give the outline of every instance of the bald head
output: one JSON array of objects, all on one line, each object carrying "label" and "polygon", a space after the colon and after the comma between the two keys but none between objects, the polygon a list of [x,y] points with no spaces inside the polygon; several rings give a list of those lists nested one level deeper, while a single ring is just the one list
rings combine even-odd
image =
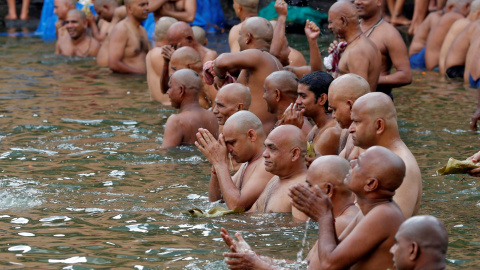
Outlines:
[{"label": "bald head", "polygon": [[251,96],[250,89],[242,84],[238,83],[232,83],[226,85],[220,89],[217,93],[217,98],[219,95],[222,97],[230,103],[241,104],[243,104],[243,110],[248,110],[251,104]]},{"label": "bald head", "polygon": [[86,17],[85,12],[84,12],[81,10],[73,9],[68,12],[67,16],[71,15],[78,16],[78,17],[82,22],[86,20]]},{"label": "bald head", "polygon": [[329,14],[334,13],[347,18],[349,20],[356,20],[358,23],[358,17],[356,8],[352,2],[348,1],[337,1],[331,6],[329,10]]},{"label": "bald head", "polygon": [[[393,193],[392,196],[397,188],[402,184],[406,171],[406,167],[404,161],[397,155],[385,147],[379,146],[373,146],[368,149],[362,154],[361,154],[357,163],[360,164],[367,173],[368,178],[375,178],[378,182],[378,189],[388,191]],[[377,165],[381,163],[381,167]],[[362,179],[363,181],[368,179]]]},{"label": "bald head", "polygon": [[229,117],[224,126],[224,130],[229,129],[233,129],[240,134],[246,134],[249,130],[253,130],[262,138],[266,137],[265,136],[262,123],[260,119],[254,114],[248,111],[239,111],[235,113],[230,117]]},{"label": "bald head", "polygon": [[470,14],[473,14],[479,11],[480,9],[480,0],[475,0],[471,3],[470,10]]},{"label": "bald head", "polygon": [[353,104],[358,98],[370,92],[370,87],[368,83],[365,79],[358,75],[350,73],[341,76],[332,81],[328,90],[328,96],[329,106],[333,113],[332,115],[342,128],[348,128],[351,123],[351,115],[350,115]]},{"label": "bald head", "polygon": [[247,19],[246,19],[242,25],[241,30],[241,32],[246,34],[247,33],[251,34],[254,39],[263,41],[269,44],[271,43],[273,36],[273,28],[270,22],[267,20],[261,17],[251,17]]},{"label": "bald head", "polygon": [[256,13],[258,10],[258,8],[259,0],[233,0],[248,12],[252,13]]},{"label": "bald head", "polygon": [[190,69],[182,69],[177,71],[171,76],[171,80],[174,80],[179,84],[184,86],[187,93],[198,95],[201,90],[203,86],[203,84],[202,80],[198,74],[198,73]]},{"label": "bald head", "polygon": [[166,36],[168,41],[170,45],[174,46],[176,48],[178,47],[189,46],[195,41],[193,31],[191,27],[186,23],[182,21],[178,21],[170,26],[167,32]]},{"label": "bald head", "polygon": [[192,30],[194,34],[195,40],[200,44],[205,46],[207,41],[206,36],[206,34],[205,30],[201,27],[197,26],[193,26],[192,29]]},{"label": "bald head", "polygon": [[392,125],[392,124],[396,125],[397,116],[395,107],[393,102],[389,96],[381,92],[373,92],[364,95],[358,98],[355,102],[353,106],[352,111],[357,111],[362,113],[368,115],[371,121],[375,121],[376,119],[383,118],[388,124]]},{"label": "bald head", "polygon": [[298,127],[291,125],[281,125],[270,132],[267,139],[274,139],[280,144],[284,144],[288,151],[294,148],[300,148],[302,155],[302,163],[306,152],[307,144],[306,138],[302,131]]},{"label": "bald head", "polygon": [[318,158],[313,161],[308,170],[308,175],[307,179],[310,185],[317,185],[321,186],[322,183],[329,183],[336,187],[344,187],[344,180],[350,169],[349,162],[345,159],[339,156],[335,155],[326,155]]},{"label": "bald head", "polygon": [[171,25],[179,21],[173,17],[163,16],[156,22],[155,26],[154,33],[156,40],[157,41],[161,41],[166,40],[166,38],[167,32]]},{"label": "bald head", "polygon": [[419,267],[423,267],[423,269],[445,269],[446,254],[448,246],[448,236],[444,223],[432,216],[426,215],[412,217],[403,222],[398,231],[395,237],[396,244],[392,247],[390,251],[394,256],[396,268],[400,270],[409,269],[415,269]]},{"label": "bald head", "polygon": [[298,80],[294,73],[287,71],[283,70],[281,71],[277,71],[270,74],[265,80],[265,84],[269,84],[272,89],[278,89],[284,97],[286,97],[291,103],[296,100],[297,94]]},{"label": "bald head", "polygon": [[202,69],[202,60],[198,52],[191,47],[185,46],[187,47],[182,47],[174,51],[171,57],[170,64],[170,71],[172,74],[177,70],[188,68],[200,72]]},{"label": "bald head", "polygon": [[104,5],[109,6],[114,6],[116,7],[118,5],[116,1],[114,0],[95,0],[94,3],[94,8],[97,9],[104,6]]}]

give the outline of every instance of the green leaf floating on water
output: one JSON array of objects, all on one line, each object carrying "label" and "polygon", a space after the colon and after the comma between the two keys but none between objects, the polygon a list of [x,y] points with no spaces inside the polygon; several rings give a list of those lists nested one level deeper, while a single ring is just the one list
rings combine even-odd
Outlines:
[{"label": "green leaf floating on water", "polygon": [[480,167],[480,163],[475,163],[470,160],[466,160],[460,161],[453,158],[449,158],[449,159],[446,166],[437,171],[437,174],[441,175],[456,174],[465,174],[469,171],[473,169],[478,168]]},{"label": "green leaf floating on water", "polygon": [[195,217],[216,217],[234,213],[241,213],[245,211],[246,210],[242,207],[237,207],[233,210],[229,210],[225,208],[220,206],[216,206],[205,213],[200,209],[198,208],[193,208],[188,210],[187,213]]}]

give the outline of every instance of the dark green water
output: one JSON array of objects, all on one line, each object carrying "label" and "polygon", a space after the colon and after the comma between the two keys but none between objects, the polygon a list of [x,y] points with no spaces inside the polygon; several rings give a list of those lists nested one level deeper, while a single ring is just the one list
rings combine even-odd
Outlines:
[{"label": "dark green water", "polygon": [[[151,102],[145,78],[140,76],[113,75],[108,69],[96,67],[93,60],[65,58],[54,55],[54,45],[32,37],[0,37],[0,253],[0,268],[37,269],[226,269],[221,253],[227,250],[219,234],[220,227],[243,232],[246,239],[258,253],[279,258],[295,259],[302,246],[305,224],[292,224],[290,215],[234,215],[211,219],[188,217],[181,212],[193,207],[208,209],[216,205],[208,202],[207,194],[210,166],[194,147],[182,147],[169,151],[159,150],[165,122],[174,109]],[[445,221],[450,237],[448,257],[450,269],[479,269],[480,239],[480,195],[479,180],[468,176],[436,176],[435,172],[451,157],[466,158],[480,149],[479,134],[469,130],[469,119],[475,108],[476,90],[465,88],[459,83],[442,82],[436,73],[415,73],[413,86],[394,90],[402,137],[415,155],[421,168],[424,181],[424,193],[421,214],[433,214]],[[209,43],[224,51],[226,41],[224,36],[209,37]],[[298,36],[292,36],[291,43],[296,44],[301,51],[307,52],[306,43]],[[310,224],[308,232],[309,247],[316,237],[316,225]]]}]

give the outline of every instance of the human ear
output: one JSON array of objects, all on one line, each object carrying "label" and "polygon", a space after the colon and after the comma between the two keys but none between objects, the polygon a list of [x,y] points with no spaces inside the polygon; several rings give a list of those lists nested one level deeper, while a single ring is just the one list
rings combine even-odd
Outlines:
[{"label": "human ear", "polygon": [[292,152],[292,162],[296,161],[300,156],[301,152],[301,150],[297,147],[293,149]]},{"label": "human ear", "polygon": [[331,199],[333,196],[333,185],[331,183],[327,183],[326,186],[326,192],[325,194],[329,196]]},{"label": "human ear", "polygon": [[370,192],[376,190],[378,186],[378,180],[375,178],[369,178],[367,183],[364,187],[364,189],[366,192]]},{"label": "human ear", "polygon": [[257,137],[257,135],[255,131],[253,129],[249,129],[247,133],[247,137],[252,141],[256,141]]},{"label": "human ear", "polygon": [[321,94],[317,101],[317,104],[324,106],[324,105],[327,101],[328,97],[324,92],[323,94]]},{"label": "human ear", "polygon": [[245,110],[244,109],[244,104],[243,103],[239,103],[237,106],[237,111]]},{"label": "human ear", "polygon": [[275,90],[275,96],[276,94],[275,99],[278,103],[279,102],[281,97],[281,94],[280,90],[276,89]]},{"label": "human ear", "polygon": [[355,102],[351,100],[347,100],[347,104],[349,105],[350,109],[351,112],[354,103]]},{"label": "human ear", "polygon": [[245,43],[248,44],[251,42],[252,42],[253,38],[253,35],[251,33],[247,33],[247,37]]},{"label": "human ear", "polygon": [[409,259],[413,261],[416,260],[416,259],[419,255],[419,247],[417,243],[416,242],[412,242],[410,246]]},{"label": "human ear", "polygon": [[375,125],[376,133],[378,134],[382,134],[384,132],[385,128],[385,120],[380,118],[375,121]]}]

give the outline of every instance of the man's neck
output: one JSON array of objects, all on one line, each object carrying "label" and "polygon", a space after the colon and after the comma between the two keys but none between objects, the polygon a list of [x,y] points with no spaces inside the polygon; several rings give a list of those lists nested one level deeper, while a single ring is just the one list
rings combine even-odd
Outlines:
[{"label": "man's neck", "polygon": [[248,165],[250,165],[254,163],[258,160],[263,157],[263,153],[265,149],[263,146],[261,147],[256,148],[258,149],[254,155],[248,160]]},{"label": "man's neck", "polygon": [[334,218],[337,218],[344,213],[345,213],[345,211],[349,206],[354,205],[354,203],[352,197],[353,196],[345,196],[347,197],[335,198],[336,199],[332,200],[333,208],[333,214]]},{"label": "man's neck", "polygon": [[398,133],[397,134],[393,134],[385,133],[387,134],[383,134],[383,135],[381,138],[375,145],[382,146],[393,151],[393,149],[397,148],[399,145],[403,144],[403,142],[400,137]]},{"label": "man's neck", "polygon": [[287,181],[293,179],[298,176],[307,172],[307,168],[305,164],[302,159],[302,164],[293,164],[290,170],[285,174],[280,176],[279,174],[278,176],[281,181]]},{"label": "man's neck", "polygon": [[184,111],[196,109],[201,108],[201,107],[198,101],[198,97],[197,99],[184,99],[181,104],[179,109],[180,111],[180,113]]},{"label": "man's neck", "polygon": [[242,15],[240,19],[242,21],[240,22],[244,22],[247,19],[251,17],[255,17],[259,15],[255,13],[246,13]]},{"label": "man's neck", "polygon": [[82,33],[82,35],[76,39],[72,39],[72,45],[73,43],[76,47],[77,46],[83,42],[87,37],[86,37],[85,33]]},{"label": "man's neck", "polygon": [[323,111],[319,111],[319,112],[313,119],[318,129],[322,129],[328,122],[332,120],[332,119],[331,115],[326,113]]},{"label": "man's neck", "polygon": [[363,33],[359,25],[356,29],[352,29],[352,30],[345,33],[344,38],[347,43],[350,43],[357,39],[357,37]]},{"label": "man's neck", "polygon": [[375,199],[369,198],[359,198],[357,195],[357,203],[359,207],[363,214],[363,215],[367,215],[372,209],[380,205],[385,204],[392,203],[394,198],[390,197],[380,198]]},{"label": "man's neck", "polygon": [[361,18],[360,23],[361,28],[364,32],[368,30],[372,27],[382,19],[381,13],[379,12],[376,13],[376,14],[368,18],[365,17]]},{"label": "man's neck", "polygon": [[128,15],[127,17],[129,22],[135,27],[139,27],[142,21],[137,20],[136,18],[131,15]]}]

